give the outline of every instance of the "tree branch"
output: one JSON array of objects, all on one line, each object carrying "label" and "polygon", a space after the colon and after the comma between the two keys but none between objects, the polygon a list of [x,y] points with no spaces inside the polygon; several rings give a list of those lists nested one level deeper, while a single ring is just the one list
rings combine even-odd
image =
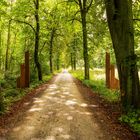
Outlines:
[{"label": "tree branch", "polygon": [[132,19],[135,21],[140,21],[140,19],[136,18]]},{"label": "tree branch", "polygon": [[30,26],[34,32],[35,34],[36,31],[33,26],[29,23],[24,21],[22,21],[15,19],[11,19],[14,21],[25,24]]},{"label": "tree branch", "polygon": [[75,20],[81,23],[82,21],[81,20],[76,18],[73,18],[67,21],[72,21],[73,24],[74,21]]},{"label": "tree branch", "polygon": [[37,4],[35,0],[34,0],[33,2],[36,8]]},{"label": "tree branch", "polygon": [[80,9],[82,12],[83,8],[81,0],[78,0]]},{"label": "tree branch", "polygon": [[92,5],[93,1],[93,0],[91,0],[91,1],[88,7],[87,8],[87,13]]},{"label": "tree branch", "polygon": [[41,54],[43,50],[45,45],[46,45],[47,41],[48,40],[44,41],[43,45],[40,50],[40,54]]},{"label": "tree branch", "polygon": [[74,2],[78,5],[79,5],[78,1],[74,0]]},{"label": "tree branch", "polygon": [[79,10],[77,11],[76,12],[73,17],[75,17],[67,21],[72,21],[73,24],[74,20],[78,20],[76,18],[76,14],[77,16],[78,12],[81,12]]}]

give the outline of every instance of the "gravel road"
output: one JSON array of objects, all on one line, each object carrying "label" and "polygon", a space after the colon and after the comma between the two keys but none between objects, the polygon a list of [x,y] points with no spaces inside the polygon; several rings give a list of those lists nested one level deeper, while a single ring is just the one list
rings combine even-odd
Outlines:
[{"label": "gravel road", "polygon": [[[98,116],[96,110],[99,106],[96,104],[91,104],[86,102],[83,98],[79,90],[79,88],[74,81],[71,75],[66,72],[58,74],[53,82],[49,84],[48,88],[45,89],[43,93],[33,99],[33,103],[30,108],[23,113],[22,116],[18,117],[12,129],[2,140],[119,140],[114,137],[108,129],[105,122],[99,118],[93,116]],[[24,104],[28,106],[29,102],[26,102]]]}]

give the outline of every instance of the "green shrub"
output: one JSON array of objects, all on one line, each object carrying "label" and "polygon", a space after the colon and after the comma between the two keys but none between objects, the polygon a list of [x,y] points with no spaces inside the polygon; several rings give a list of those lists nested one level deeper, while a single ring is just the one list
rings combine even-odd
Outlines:
[{"label": "green shrub", "polygon": [[[43,77],[43,81],[38,81],[36,78],[35,80],[31,82],[30,88],[26,89],[17,89],[10,83],[13,83],[14,79],[12,82],[12,79],[8,78],[10,79],[4,80],[0,80],[0,82],[3,87],[2,92],[0,94],[0,114],[2,114],[6,112],[11,104],[15,103],[14,102],[19,100],[22,99],[23,95],[24,97],[26,93],[30,90],[36,87],[49,80],[52,78],[52,75],[48,75]],[[35,78],[33,74],[32,80],[33,79]]]},{"label": "green shrub", "polygon": [[26,94],[24,90],[20,89],[6,89],[8,90],[4,90],[2,93],[4,98],[4,101],[7,107],[13,103],[14,102],[19,100]]},{"label": "green shrub", "polygon": [[[12,86],[10,82],[6,80],[0,80],[0,82],[1,88],[5,89],[8,88],[12,88]],[[12,80],[12,82],[13,82],[13,81]]]},{"label": "green shrub", "polygon": [[3,92],[5,93],[3,93],[5,98],[10,97],[15,97],[19,95],[19,91],[15,89],[8,89]]},{"label": "green shrub", "polygon": [[129,110],[127,114],[126,115],[122,115],[119,119],[120,121],[129,125],[133,130],[139,134],[140,134],[140,110],[131,110],[133,109]]},{"label": "green shrub", "polygon": [[0,80],[0,84],[1,88],[5,89],[10,88],[15,88],[16,86],[16,77],[9,77],[11,76],[7,77],[6,79],[2,79]]},{"label": "green shrub", "polygon": [[44,64],[43,66],[42,64],[42,73],[45,75],[49,75],[50,74],[50,70],[49,66]]},{"label": "green shrub", "polygon": [[86,86],[91,87],[93,91],[97,93],[102,97],[108,101],[111,102],[118,102],[120,98],[120,92],[117,90],[111,90],[105,87],[105,82],[104,81],[100,79],[101,80],[83,80],[83,82]]},{"label": "green shrub", "polygon": [[4,113],[5,109],[5,107],[4,98],[2,94],[0,94],[0,115]]},{"label": "green shrub", "polygon": [[30,86],[30,88],[34,88],[38,86],[44,82],[42,81],[38,81],[36,80],[32,82]]},{"label": "green shrub", "polygon": [[43,77],[43,81],[45,82],[49,81],[52,77],[54,75],[46,75],[44,76]]},{"label": "green shrub", "polygon": [[37,78],[37,72],[36,71],[32,71],[30,74],[30,81],[31,83],[37,80],[38,76]]},{"label": "green shrub", "polygon": [[1,78],[0,83],[1,87],[4,87],[6,83],[6,80],[2,79]]}]

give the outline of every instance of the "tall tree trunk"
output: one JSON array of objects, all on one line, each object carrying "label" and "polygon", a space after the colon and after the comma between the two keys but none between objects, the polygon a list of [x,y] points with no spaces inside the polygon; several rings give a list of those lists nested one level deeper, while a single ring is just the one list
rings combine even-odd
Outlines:
[{"label": "tall tree trunk", "polygon": [[57,61],[56,59],[57,63],[56,66],[58,71],[60,68],[60,62],[59,53],[58,51],[57,57]]},{"label": "tall tree trunk", "polygon": [[115,51],[115,54],[118,68],[120,83],[121,96],[122,100],[122,104],[124,108],[131,106],[138,107],[140,107],[140,88],[138,75],[136,55],[134,51],[134,34],[133,27],[132,4],[132,0],[105,0],[106,10],[107,14],[107,18],[110,32],[113,44],[113,47]]},{"label": "tall tree trunk", "polygon": [[82,0],[78,0],[78,5],[79,3],[81,17],[82,21],[82,25],[83,39],[83,49],[84,63],[84,70],[85,68],[84,73],[85,73],[84,76],[85,79],[89,79],[89,65],[88,54],[88,50],[87,35],[87,29],[86,16],[88,12],[89,8],[90,8],[93,1],[91,0],[89,5],[87,7],[87,0],[83,0],[82,2]]},{"label": "tall tree trunk", "polygon": [[11,20],[9,20],[8,27],[7,40],[6,54],[5,59],[5,76],[6,78],[6,74],[8,69],[8,62],[9,52],[10,44],[11,30]]},{"label": "tall tree trunk", "polygon": [[50,73],[53,73],[53,66],[52,57],[53,45],[51,43],[50,48],[49,56],[50,66]]},{"label": "tall tree trunk", "polygon": [[77,52],[76,47],[77,43],[75,39],[73,49],[74,52],[73,53],[73,65],[75,71],[76,69],[76,56]]},{"label": "tall tree trunk", "polygon": [[55,29],[52,29],[50,41],[50,48],[49,52],[50,51],[49,53],[50,57],[49,55],[50,59],[49,57],[50,65],[50,72],[53,73],[53,60],[52,62],[53,56],[53,42],[55,31]]},{"label": "tall tree trunk", "polygon": [[35,39],[35,44],[34,57],[34,61],[36,65],[38,73],[38,78],[40,82],[42,79],[42,73],[41,66],[39,62],[38,55],[39,41],[40,26],[39,19],[39,0],[36,0],[35,5],[36,10],[35,13],[36,26]]},{"label": "tall tree trunk", "polygon": [[71,56],[70,60],[71,58],[71,69],[74,70],[73,63],[73,53],[71,53],[70,58]]},{"label": "tall tree trunk", "polygon": [[[13,73],[14,67],[14,63],[12,63],[13,59],[14,50],[16,50],[11,48],[11,51],[9,61],[9,69],[11,73]],[[17,38],[17,33],[15,33],[13,42],[12,43],[14,44],[14,48],[16,48]],[[12,65],[11,66],[11,64],[12,64]]]},{"label": "tall tree trunk", "polygon": [[0,29],[0,72],[2,69],[2,35],[1,26]]},{"label": "tall tree trunk", "polygon": [[76,70],[76,54],[74,54],[73,65],[74,63],[74,70]]},{"label": "tall tree trunk", "polygon": [[83,49],[84,61],[85,75],[85,79],[89,79],[89,67],[88,52],[87,37],[87,31],[86,27],[87,29],[86,24],[86,11],[84,11],[84,8],[81,12],[82,21],[82,25],[83,37]]}]

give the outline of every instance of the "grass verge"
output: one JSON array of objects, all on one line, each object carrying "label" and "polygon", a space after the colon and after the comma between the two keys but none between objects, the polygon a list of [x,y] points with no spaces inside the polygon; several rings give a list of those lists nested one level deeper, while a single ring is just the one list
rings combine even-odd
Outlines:
[{"label": "grass verge", "polygon": [[120,94],[118,90],[111,90],[107,88],[106,89],[105,82],[105,77],[104,70],[102,69],[93,69],[95,70],[90,70],[90,80],[85,80],[84,78],[84,74],[82,70],[70,71],[71,74],[76,78],[82,81],[83,84],[89,87],[96,93],[100,95],[101,97],[110,102],[118,102],[120,99]]}]

